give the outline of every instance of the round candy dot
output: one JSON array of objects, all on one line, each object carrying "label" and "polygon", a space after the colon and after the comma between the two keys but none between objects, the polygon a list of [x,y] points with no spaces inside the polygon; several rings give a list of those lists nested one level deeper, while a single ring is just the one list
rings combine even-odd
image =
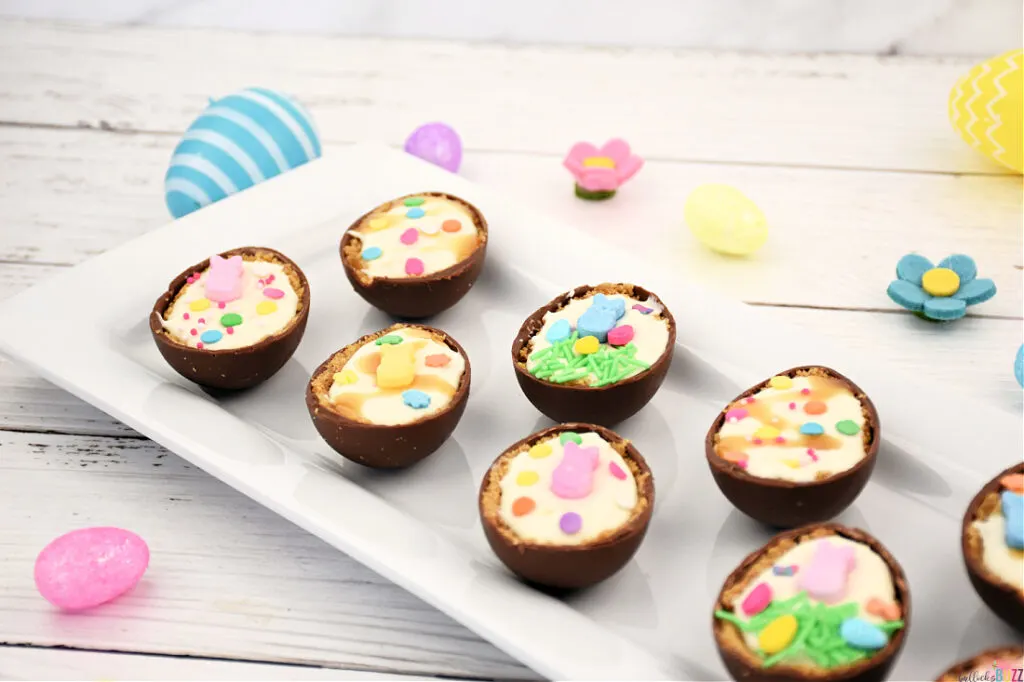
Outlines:
[{"label": "round candy dot", "polygon": [[779,444],[782,444],[786,442],[786,439],[782,436],[780,435],[775,438],[775,442]]},{"label": "round candy dot", "polygon": [[403,338],[400,336],[392,334],[388,334],[378,338],[375,342],[376,345],[397,345],[403,343]]},{"label": "round candy dot", "polygon": [[772,440],[780,435],[779,429],[775,427],[765,425],[767,426],[762,426],[757,429],[754,434],[756,438],[767,440]]},{"label": "round candy dot", "polygon": [[260,315],[266,315],[274,313],[277,309],[277,304],[272,301],[261,301],[256,307],[256,312]]},{"label": "round candy dot", "polygon": [[422,260],[418,258],[408,258],[405,264],[405,273],[409,275],[416,276],[423,274],[424,270],[424,264]]},{"label": "round candy dot", "polygon": [[267,287],[263,289],[263,295],[268,298],[273,299],[281,299],[284,295],[284,291],[273,287]]},{"label": "round candy dot", "polygon": [[223,337],[222,331],[211,329],[203,332],[200,337],[201,341],[207,344],[213,344],[219,342]]},{"label": "round candy dot", "polygon": [[634,337],[634,328],[630,325],[621,325],[610,330],[607,335],[608,343],[613,346],[623,346],[629,343]]},{"label": "round candy dot", "polygon": [[190,302],[189,305],[190,310],[194,312],[200,312],[205,310],[209,308],[211,303],[208,299],[202,298]]},{"label": "round candy dot", "polygon": [[597,337],[593,336],[586,336],[579,339],[574,344],[573,349],[576,354],[585,355],[596,353],[599,349],[600,343]]},{"label": "round candy dot", "polygon": [[745,399],[745,403],[750,404],[755,402],[755,398],[751,396]]},{"label": "round candy dot", "polygon": [[812,400],[806,403],[803,408],[806,414],[817,415],[824,414],[827,410],[827,406],[824,402]]},{"label": "round candy dot", "polygon": [[412,219],[418,219],[424,216],[426,212],[421,208],[418,207],[409,209],[406,213],[406,217]]},{"label": "round candy dot", "polygon": [[885,632],[872,623],[858,617],[845,619],[840,626],[840,634],[843,640],[851,647],[863,650],[875,650],[883,648],[888,642],[888,637]]},{"label": "round candy dot", "polygon": [[201,342],[199,342],[196,344],[196,348],[198,349],[202,349],[204,346],[205,345]]},{"label": "round candy dot", "polygon": [[799,392],[804,395],[809,395],[811,391],[810,390],[809,388],[804,388]]},{"label": "round candy dot", "polygon": [[626,474],[620,466],[615,462],[609,462],[609,470],[611,475],[617,479],[622,480],[626,480]]},{"label": "round candy dot", "polygon": [[443,231],[450,233],[458,232],[462,226],[460,221],[452,219],[444,221],[441,226]]},{"label": "round candy dot", "polygon": [[226,307],[226,303],[222,301],[218,303],[218,307],[219,309],[223,309]]},{"label": "round candy dot", "polygon": [[422,205],[425,201],[425,199],[421,197],[407,197],[403,202],[405,206],[410,207],[414,207]]},{"label": "round candy dot", "polygon": [[786,390],[792,387],[793,383],[791,377],[780,375],[770,378],[769,383],[770,387],[779,390]]},{"label": "round candy dot", "polygon": [[190,319],[190,315],[188,312],[184,312],[182,317],[183,317],[184,320],[188,320]]},{"label": "round candy dot", "polygon": [[340,372],[334,373],[333,378],[334,382],[342,385],[346,385],[356,383],[358,380],[358,374],[350,369],[345,369]]},{"label": "round candy dot", "polygon": [[420,232],[414,228],[408,228],[401,234],[400,239],[401,243],[408,245],[412,245],[416,243]]},{"label": "round candy dot", "polygon": [[361,254],[362,259],[369,261],[371,261],[381,257],[382,253],[382,249],[377,246],[372,246],[363,250]]},{"label": "round candy dot", "polygon": [[537,472],[533,471],[523,471],[518,474],[516,480],[517,485],[525,487],[536,484],[539,480],[539,476]]},{"label": "round candy dot", "polygon": [[851,420],[841,420],[836,425],[836,429],[840,434],[851,436],[857,434],[860,430],[859,424]]},{"label": "round candy dot", "polygon": [[417,389],[410,389],[403,392],[402,395],[403,403],[408,406],[414,409],[423,409],[429,406],[431,401],[430,396],[423,392]]},{"label": "round candy dot", "polygon": [[943,297],[947,297],[956,293],[960,286],[960,279],[956,272],[948,268],[933,268],[923,274],[921,285],[925,292],[933,296]]},{"label": "round candy dot", "polygon": [[807,422],[802,424],[799,430],[801,434],[813,436],[821,435],[824,433],[824,429],[822,425],[816,422]]},{"label": "round candy dot", "polygon": [[204,325],[207,323],[206,322],[205,318],[201,317],[200,317],[197,322],[200,325]]},{"label": "round candy dot", "polygon": [[193,328],[189,331],[192,336],[196,336],[198,333],[197,329]]},{"label": "round candy dot", "polygon": [[38,555],[34,568],[34,581],[41,595],[49,602],[60,608],[75,611],[91,608],[115,599],[131,589],[138,583],[147,568],[150,556],[148,547],[143,539],[130,531],[108,527],[95,527],[75,530],[54,539]]},{"label": "round candy dot", "polygon": [[[385,217],[377,217],[369,220],[368,223],[369,228],[374,231],[379,230],[386,228],[389,224],[389,220]],[[364,254],[364,258],[366,257]]]},{"label": "round candy dot", "polygon": [[242,324],[243,319],[241,315],[237,313],[228,313],[221,316],[220,320],[220,324],[225,327],[233,327]]},{"label": "round candy dot", "polygon": [[448,355],[442,354],[433,354],[425,357],[424,361],[426,366],[431,367],[442,367],[446,366],[450,363],[451,359]]},{"label": "round candy dot", "polygon": [[515,517],[520,517],[530,513],[535,509],[536,505],[535,501],[529,497],[519,497],[512,503],[512,512]]},{"label": "round candy dot", "polygon": [[749,414],[748,410],[741,408],[734,408],[727,411],[725,416],[727,421],[734,423],[746,418]]},{"label": "round candy dot", "polygon": [[561,319],[554,322],[549,328],[545,335],[546,340],[553,344],[557,343],[566,339],[571,335],[572,329],[570,324],[566,319]]},{"label": "round candy dot", "polygon": [[572,535],[578,532],[582,526],[582,519],[579,514],[572,512],[567,512],[561,516],[559,523],[559,527],[565,534]]},{"label": "round candy dot", "polygon": [[790,402],[788,406],[790,410],[795,410],[797,406],[795,402]]},{"label": "round candy dot", "polygon": [[561,444],[564,445],[568,442],[571,441],[578,445],[582,443],[582,438],[576,433],[567,431],[560,434],[559,439]]},{"label": "round candy dot", "polygon": [[553,450],[549,444],[545,443],[540,443],[532,446],[528,452],[529,456],[535,459],[541,459],[547,457],[552,454]]},{"label": "round candy dot", "polygon": [[225,330],[228,335],[232,335],[234,332],[235,327],[227,327]]},{"label": "round candy dot", "polygon": [[765,655],[772,655],[785,649],[795,637],[798,627],[798,622],[795,616],[791,614],[784,614],[771,622],[762,630],[758,637],[758,646]]}]

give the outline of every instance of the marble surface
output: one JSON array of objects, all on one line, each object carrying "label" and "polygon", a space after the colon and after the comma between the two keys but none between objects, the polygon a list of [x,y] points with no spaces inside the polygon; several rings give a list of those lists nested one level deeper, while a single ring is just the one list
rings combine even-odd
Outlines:
[{"label": "marble surface", "polygon": [[290,0],[49,0],[0,0],[0,17],[48,19],[118,25],[146,25],[382,37],[583,45],[665,47],[784,52],[838,52],[928,55],[990,55],[1020,47],[1023,13],[1021,0],[731,0],[558,0],[519,0],[515,3],[483,2],[476,0]]}]

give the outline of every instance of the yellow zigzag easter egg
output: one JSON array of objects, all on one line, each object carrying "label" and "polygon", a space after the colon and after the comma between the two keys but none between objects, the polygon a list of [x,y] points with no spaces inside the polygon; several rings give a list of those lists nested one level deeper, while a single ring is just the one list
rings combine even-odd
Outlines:
[{"label": "yellow zigzag easter egg", "polygon": [[1024,95],[1024,50],[1015,50],[993,58],[974,67],[957,81],[950,94],[949,113],[952,125],[968,144],[990,158],[1020,173],[1024,171],[1024,116],[1022,110]]}]

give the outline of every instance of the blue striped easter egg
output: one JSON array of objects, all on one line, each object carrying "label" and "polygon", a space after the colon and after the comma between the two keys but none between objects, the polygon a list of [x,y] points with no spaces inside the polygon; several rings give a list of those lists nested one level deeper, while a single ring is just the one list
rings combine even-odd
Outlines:
[{"label": "blue striped easter egg", "polygon": [[321,155],[321,145],[311,117],[301,104],[280,92],[264,88],[248,88],[211,102],[209,107],[190,126],[174,150],[165,179],[165,199],[170,212],[178,218],[264,180],[301,165]]}]

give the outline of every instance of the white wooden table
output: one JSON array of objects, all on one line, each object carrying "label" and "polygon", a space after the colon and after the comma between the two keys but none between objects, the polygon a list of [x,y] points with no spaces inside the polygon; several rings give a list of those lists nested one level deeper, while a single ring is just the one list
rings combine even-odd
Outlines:
[{"label": "white wooden table", "polygon": [[[952,133],[945,115],[948,90],[969,61],[856,56],[759,56],[643,50],[473,46],[450,43],[338,39],[143,28],[95,28],[9,21],[0,25],[0,293],[3,298],[167,221],[161,180],[174,142],[209,98],[253,83],[292,91],[309,107],[318,123],[327,153],[355,140],[375,139],[398,145],[417,124],[439,118],[457,127],[466,142],[465,177],[517,194],[537,207],[622,245],[624,255],[668,262],[725,292],[933,380],[1019,414],[1022,401],[1011,367],[1022,333],[1022,181],[974,154]],[[310,679],[369,678],[371,673],[501,679],[535,678],[535,674],[437,611],[124,426],[9,361],[0,361],[0,546],[0,677]],[[34,591],[31,568],[44,543],[74,527],[100,524],[130,527],[149,541],[155,557],[144,581],[132,595],[82,616],[57,615]],[[953,252],[970,253],[1000,294],[952,326],[933,325],[897,309],[884,294],[898,258],[911,250],[938,258]],[[758,201],[774,225],[770,241],[758,256],[746,261],[722,259],[699,248],[682,223],[682,202],[694,185],[712,181],[736,184]],[[576,139],[600,140],[625,136],[650,163],[614,201],[598,205],[577,201],[560,158]]]}]

